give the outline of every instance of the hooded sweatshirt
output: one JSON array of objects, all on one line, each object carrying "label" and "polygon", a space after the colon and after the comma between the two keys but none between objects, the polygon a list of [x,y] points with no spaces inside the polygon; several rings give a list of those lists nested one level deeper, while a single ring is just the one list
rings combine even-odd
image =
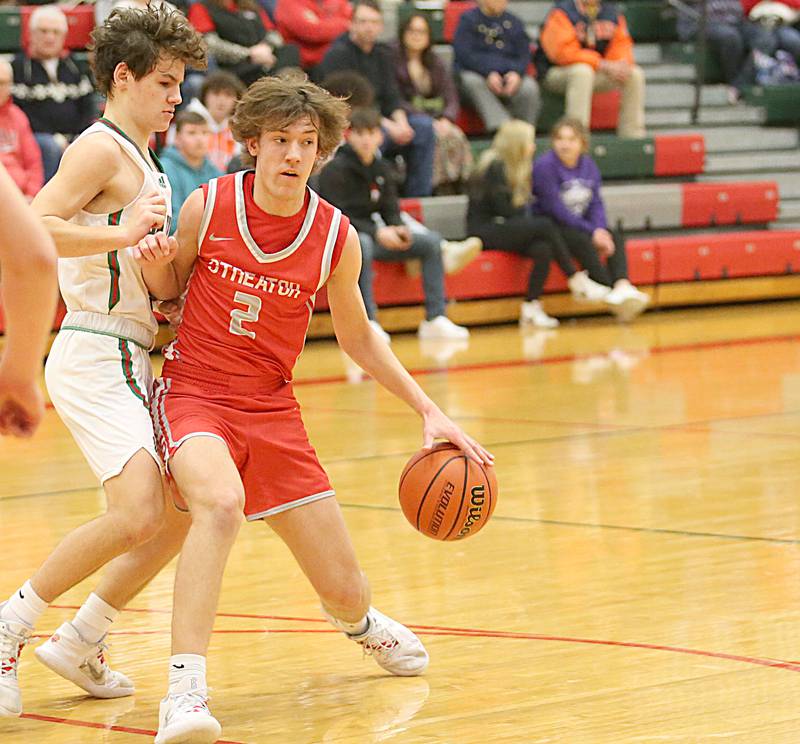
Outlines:
[{"label": "hooded sweatshirt", "polygon": [[[220,177],[223,173],[206,158],[199,168],[193,168],[175,147],[167,147],[160,156],[160,160],[169,179],[172,193],[172,214],[177,217],[181,207],[192,191],[213,178]],[[174,232],[177,226],[178,220],[173,218],[171,232]]]},{"label": "hooded sweatshirt", "polygon": [[41,153],[32,132],[28,119],[23,111],[10,99],[0,107],[0,161],[26,197],[31,198],[41,189],[44,180]]}]

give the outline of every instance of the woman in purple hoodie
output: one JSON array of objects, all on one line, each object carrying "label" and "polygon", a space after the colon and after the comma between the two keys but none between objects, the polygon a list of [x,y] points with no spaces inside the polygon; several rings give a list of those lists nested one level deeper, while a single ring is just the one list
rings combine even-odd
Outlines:
[{"label": "woman in purple hoodie", "polygon": [[552,149],[535,161],[533,168],[533,213],[547,216],[555,221],[572,255],[587,271],[592,280],[613,288],[604,299],[614,314],[623,321],[629,321],[642,312],[649,302],[649,296],[635,288],[628,279],[625,243],[609,231],[603,202],[600,194],[601,178],[597,165],[586,152],[588,148],[588,133],[582,123],[575,119],[563,118],[556,123],[552,131]]}]

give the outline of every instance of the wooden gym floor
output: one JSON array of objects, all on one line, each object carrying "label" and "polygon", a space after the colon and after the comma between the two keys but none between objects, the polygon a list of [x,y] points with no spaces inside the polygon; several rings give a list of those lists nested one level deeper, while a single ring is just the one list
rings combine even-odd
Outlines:
[{"label": "wooden gym floor", "polygon": [[[431,667],[423,678],[391,678],[321,621],[315,598],[282,544],[261,524],[244,525],[228,569],[209,659],[212,709],[223,723],[226,743],[416,744],[690,742],[798,742],[800,725],[800,302],[651,313],[626,328],[604,318],[565,323],[555,334],[507,327],[474,330],[470,344],[422,346],[414,336],[395,336],[394,349],[436,401],[496,453],[500,498],[493,520],[481,534],[462,543],[438,544],[414,533],[399,512],[395,491],[401,466],[421,442],[416,417],[370,381],[357,382],[332,342],[312,342],[299,365],[297,390],[313,440],[331,476],[373,588],[375,605],[416,629],[431,652]],[[169,653],[170,567],[122,614],[112,637],[112,662],[137,682],[135,698],[93,701],[37,664],[29,648],[20,663],[25,716],[0,721],[1,744],[144,742],[153,736]],[[53,411],[33,442],[0,441],[0,594],[5,596],[27,578],[62,534],[96,514],[104,502],[90,472]],[[93,585],[86,581],[47,610],[39,629],[43,637],[71,614]]]}]

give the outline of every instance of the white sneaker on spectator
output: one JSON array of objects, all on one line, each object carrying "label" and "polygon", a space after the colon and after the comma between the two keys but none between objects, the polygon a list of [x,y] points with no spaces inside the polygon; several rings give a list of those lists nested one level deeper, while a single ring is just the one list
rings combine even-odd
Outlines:
[{"label": "white sneaker on spectator", "polygon": [[441,247],[443,264],[444,268],[446,274],[453,274],[458,272],[467,266],[482,250],[483,244],[480,238],[476,237],[469,237],[462,241],[442,241]]},{"label": "white sneaker on spectator", "polygon": [[65,621],[49,639],[34,650],[34,654],[39,661],[60,676],[72,682],[92,696],[103,699],[119,698],[134,694],[135,688],[131,680],[121,673],[111,670],[105,658],[106,645],[101,638],[97,643],[86,642],[71,623]]},{"label": "white sneaker on spectator", "polygon": [[519,321],[521,326],[532,325],[541,328],[555,328],[559,326],[559,322],[557,319],[547,315],[538,299],[537,300],[522,302]]},{"label": "white sneaker on spectator", "polygon": [[650,301],[650,296],[633,286],[628,280],[623,279],[616,282],[613,289],[606,296],[605,301],[614,315],[623,322],[631,321],[645,310]]},{"label": "white sneaker on spectator", "polygon": [[218,721],[211,714],[207,704],[207,694],[205,690],[188,690],[169,694],[161,701],[159,711],[159,725],[154,744],[214,744],[220,736],[222,728]]},{"label": "white sneaker on spectator", "polygon": [[17,717],[21,715],[22,711],[21,695],[18,680],[18,665],[21,652],[28,640],[31,629],[24,624],[0,620],[0,717]]},{"label": "white sneaker on spectator", "polygon": [[441,315],[429,320],[425,320],[420,323],[418,330],[418,336],[422,339],[465,339],[469,337],[469,330],[465,327],[454,324],[450,319],[443,315]]},{"label": "white sneaker on spectator", "polygon": [[611,290],[609,287],[598,283],[591,279],[585,270],[577,272],[568,279],[568,286],[575,300],[587,302],[603,302]]},{"label": "white sneaker on spectator", "polygon": [[384,330],[377,320],[369,320],[369,324],[373,329],[385,343],[390,344],[391,342],[391,338],[389,334]]},{"label": "white sneaker on spectator", "polygon": [[[348,638],[362,646],[365,654],[373,657],[379,666],[397,676],[415,676],[421,674],[427,668],[429,660],[428,654],[418,637],[406,627],[370,606],[367,615],[368,625],[366,631],[358,635],[346,634]],[[328,613],[324,613],[328,619],[333,620]]]}]

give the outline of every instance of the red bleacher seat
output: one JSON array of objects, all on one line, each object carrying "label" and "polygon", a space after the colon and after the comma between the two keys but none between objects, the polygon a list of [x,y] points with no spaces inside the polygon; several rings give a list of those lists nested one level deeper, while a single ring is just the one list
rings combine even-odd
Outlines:
[{"label": "red bleacher seat", "polygon": [[703,172],[705,163],[705,141],[703,135],[699,134],[695,135],[656,135],[654,139],[655,147],[655,157],[654,172],[655,176],[689,175]]},{"label": "red bleacher seat", "polygon": [[[78,5],[73,7],[59,6],[67,17],[68,29],[65,45],[70,50],[82,50],[88,47],[90,40],[90,35],[95,26],[94,5]],[[21,42],[23,49],[27,49],[28,37],[28,29],[31,13],[39,6],[24,6],[20,7],[22,25],[21,32]]]},{"label": "red bleacher seat", "polygon": [[746,232],[679,236],[658,239],[658,280],[662,283],[787,274],[800,272],[800,231],[752,231]]},{"label": "red bleacher seat", "polygon": [[778,216],[778,186],[774,181],[760,182],[730,183],[692,183],[683,185],[683,203],[681,224],[686,227],[747,223],[766,223],[776,220]]},{"label": "red bleacher seat", "polygon": [[619,90],[612,91],[593,93],[590,123],[590,128],[592,131],[603,130],[612,130],[616,129],[618,120],[621,95]]}]

